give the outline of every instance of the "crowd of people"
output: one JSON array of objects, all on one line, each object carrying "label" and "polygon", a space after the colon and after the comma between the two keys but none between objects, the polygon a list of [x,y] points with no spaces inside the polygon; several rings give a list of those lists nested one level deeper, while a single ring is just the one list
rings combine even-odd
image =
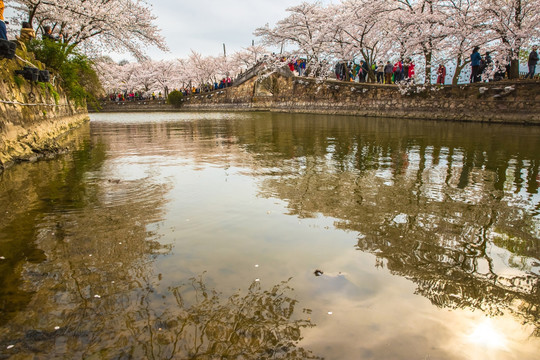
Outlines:
[{"label": "crowd of people", "polygon": [[[395,84],[405,81],[409,82],[414,80],[415,74],[415,65],[410,57],[405,60],[399,60],[393,64],[389,61],[385,64],[381,61],[375,63],[370,66],[363,60],[358,64],[351,61],[347,62],[337,62],[334,68],[336,79],[344,81],[369,82],[383,84]],[[489,51],[482,56],[479,51],[480,47],[475,47],[470,56],[471,75],[469,81],[472,83],[482,81],[483,74],[490,73],[490,80],[501,80],[510,75],[510,64],[503,66],[499,66],[497,62],[494,64]],[[535,45],[529,55],[528,62],[528,72],[525,77],[533,80],[539,57],[537,51],[538,47]],[[436,70],[436,84],[443,85],[445,82],[447,71],[445,65],[441,63]],[[292,68],[292,63],[289,63],[289,67],[300,75],[302,74],[296,67]]]},{"label": "crowd of people", "polygon": [[[489,51],[482,56],[479,51],[480,47],[475,47],[470,56],[471,71],[470,80],[471,83],[480,82],[483,80],[481,76],[489,70],[491,71],[491,76],[490,80],[498,81],[503,79],[506,77],[510,78],[511,65],[509,58],[506,65],[502,66],[496,60],[494,64]],[[529,55],[527,64],[528,66],[528,71],[524,78],[527,79],[534,79],[536,68],[539,58],[537,51],[538,47],[534,45]]]},{"label": "crowd of people", "polygon": [[208,82],[198,87],[193,86],[190,88],[184,88],[180,90],[185,96],[192,94],[204,93],[225,88],[232,86],[233,82],[232,78],[229,76],[223,78],[218,82],[216,81],[213,83]]},{"label": "crowd of people", "polygon": [[415,65],[411,58],[408,58],[404,60],[399,60],[393,64],[388,60],[385,65],[381,60],[370,65],[362,59],[359,64],[351,61],[347,62],[337,62],[334,68],[334,72],[336,79],[344,81],[365,82],[369,82],[383,84],[396,84],[402,81],[412,81],[415,76]]},{"label": "crowd of people", "polygon": [[[165,100],[168,94],[163,95],[161,91],[156,94],[156,91],[149,94],[147,92],[131,91],[125,91],[123,92],[109,94],[108,99],[115,102],[158,100],[158,101]],[[212,91],[221,89],[232,86],[233,82],[232,77],[228,76],[217,82],[217,81],[212,84],[208,82],[198,87],[193,86],[189,87],[185,87],[178,89],[175,88],[173,91],[180,91],[185,96],[193,94],[207,93]]]}]

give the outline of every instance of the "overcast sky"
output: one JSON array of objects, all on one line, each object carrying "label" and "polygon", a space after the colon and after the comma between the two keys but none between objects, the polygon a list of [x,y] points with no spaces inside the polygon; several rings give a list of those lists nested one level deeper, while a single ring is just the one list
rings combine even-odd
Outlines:
[{"label": "overcast sky", "polygon": [[[180,0],[156,0],[150,1],[153,5],[153,12],[158,18],[157,25],[161,28],[171,52],[166,54],[156,51],[150,51],[151,57],[155,59],[164,58],[185,58],[191,53],[191,49],[206,56],[215,56],[223,54],[223,44],[225,44],[227,53],[238,51],[251,45],[252,40],[258,41],[253,33],[257,27],[261,27],[268,23],[272,26],[279,20],[287,16],[286,8],[300,4],[302,0],[196,0],[192,1]],[[315,0],[303,0],[308,2],[315,2]]]}]

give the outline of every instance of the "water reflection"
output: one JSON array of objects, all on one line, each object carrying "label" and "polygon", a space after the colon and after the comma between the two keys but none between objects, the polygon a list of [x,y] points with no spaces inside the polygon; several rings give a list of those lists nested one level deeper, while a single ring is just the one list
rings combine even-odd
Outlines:
[{"label": "water reflection", "polygon": [[[0,252],[5,258],[0,275],[2,286],[0,314],[5,325],[0,328],[1,345],[20,344],[14,352],[52,351],[65,354],[67,350],[84,357],[81,348],[90,348],[104,341],[99,330],[111,326],[104,321],[124,313],[118,308],[105,308],[100,298],[139,288],[138,277],[147,272],[151,257],[169,251],[147,227],[162,216],[164,187],[140,180],[132,181],[116,181],[99,176],[105,156],[103,143],[90,143],[88,129],[81,129],[77,150],[57,160],[22,165],[6,171],[1,183],[6,216],[1,219]],[[59,336],[54,327],[71,330],[69,336]]]},{"label": "water reflection", "polygon": [[[89,129],[79,132],[78,151],[56,160],[22,165],[2,174],[0,197],[6,213],[0,220],[0,283],[0,358],[9,344],[23,355],[73,353],[74,357],[139,358],[307,358],[319,355],[331,358],[423,358],[429,355],[446,359],[474,358],[467,344],[527,357],[538,342],[521,338],[522,334],[539,336],[540,225],[540,128],[531,128],[304,115],[264,114],[103,114],[94,117]],[[235,292],[259,276],[272,285],[290,277],[294,279],[266,291],[255,282],[247,291]],[[177,287],[205,269],[208,275]],[[476,309],[489,316],[506,314],[487,321]],[[254,277],[254,261],[263,264]],[[314,269],[323,269],[324,276],[313,276]],[[299,305],[313,309],[299,315]],[[299,303],[292,297],[292,281]],[[496,347],[488,339],[499,339]]]},{"label": "water reflection", "polygon": [[137,358],[159,359],[172,358],[207,359],[243,359],[318,359],[310,352],[297,345],[301,338],[301,329],[313,326],[309,320],[291,319],[298,301],[290,297],[291,289],[285,281],[267,290],[262,289],[259,282],[253,282],[246,292],[239,291],[226,299],[214,289],[208,289],[202,276],[191,279],[191,285],[170,288],[169,292],[174,296],[175,304],[167,303],[167,298],[163,295],[163,309],[158,310],[150,305],[152,296],[149,292],[140,298],[141,307],[133,313],[128,313],[126,322],[130,335],[126,342],[137,342],[130,349],[131,354]]},{"label": "water reflection", "polygon": [[[191,283],[169,288],[165,293],[158,293],[157,288],[160,277],[154,282],[150,278],[126,279],[135,283],[130,285],[117,281],[108,286],[103,284],[89,292],[83,290],[78,301],[58,294],[58,289],[51,296],[71,304],[67,309],[60,305],[58,300],[41,310],[45,313],[52,310],[55,318],[41,319],[39,324],[20,324],[20,329],[31,328],[25,331],[12,331],[4,336],[0,345],[20,359],[38,353],[54,356],[69,353],[72,358],[86,358],[203,359],[321,359],[299,345],[302,329],[314,326],[310,321],[293,317],[297,303],[291,296],[293,290],[286,281],[264,290],[258,282],[251,283],[247,291],[238,291],[227,299],[215,289],[208,288],[202,276],[190,279]],[[131,285],[139,289],[135,294],[125,291]],[[91,295],[98,290],[102,295]],[[52,299],[41,299],[49,304]],[[304,309],[304,313],[310,313],[310,309]]]},{"label": "water reflection", "polygon": [[[473,126],[466,129],[472,133],[464,134],[454,127],[452,132],[442,124],[433,124],[434,133],[425,132],[425,124],[406,124],[391,122],[393,129],[369,128],[378,122],[347,124],[346,130],[337,121],[330,123],[296,119],[284,126],[289,138],[285,143],[276,138],[272,145],[280,157],[262,160],[267,168],[286,168],[283,174],[275,173],[262,184],[265,195],[286,199],[290,213],[302,217],[313,217],[319,214],[336,218],[335,227],[359,232],[357,249],[376,255],[377,265],[386,267],[393,273],[410,279],[418,285],[417,293],[429,298],[434,305],[447,308],[478,308],[492,316],[508,311],[518,314],[523,321],[533,323],[539,336],[540,322],[538,311],[540,303],[540,218],[538,129],[531,129],[531,141],[507,140],[514,129]],[[476,135],[484,131],[482,138]]]},{"label": "water reflection", "polygon": [[[491,316],[510,311],[540,330],[538,309],[540,304],[540,239],[539,150],[540,130],[535,128],[415,121],[357,119],[342,117],[303,115],[251,114],[228,118],[218,116],[177,123],[149,123],[143,137],[132,140],[153,143],[157,137],[162,143],[157,154],[164,155],[164,150],[177,149],[180,137],[182,151],[200,163],[246,167],[261,180],[261,195],[285,200],[290,214],[303,218],[314,218],[319,214],[336,219],[335,227],[359,233],[357,249],[376,255],[376,266],[388,268],[392,273],[408,278],[417,284],[417,293],[426,297],[437,307],[480,309]],[[131,133],[141,131],[135,124],[130,124]]]},{"label": "water reflection", "polygon": [[[135,143],[132,155],[147,141],[154,144],[158,141],[150,135],[153,129],[144,129],[142,139],[133,135],[142,129],[130,129],[114,143],[99,136],[91,138],[90,128],[80,130],[73,152],[56,160],[20,165],[3,174],[0,191],[6,214],[0,221],[1,286],[0,358],[28,358],[42,353],[51,358],[68,354],[74,358],[146,358],[150,359],[181,358],[213,359],[218,358],[272,358],[295,359],[319,358],[297,345],[301,338],[301,329],[313,326],[309,320],[302,320],[298,314],[293,317],[297,303],[287,282],[265,289],[256,281],[244,292],[239,291],[228,297],[207,286],[202,277],[193,278],[189,286],[171,286],[171,280],[163,282],[170,274],[154,274],[154,261],[170,254],[173,245],[160,242],[159,225],[165,217],[170,185],[156,174],[124,168],[125,146],[119,149],[114,146],[123,141]],[[149,147],[143,153],[150,158],[155,155]],[[120,158],[115,157],[118,150],[122,153]],[[170,286],[162,290],[164,283]]]}]

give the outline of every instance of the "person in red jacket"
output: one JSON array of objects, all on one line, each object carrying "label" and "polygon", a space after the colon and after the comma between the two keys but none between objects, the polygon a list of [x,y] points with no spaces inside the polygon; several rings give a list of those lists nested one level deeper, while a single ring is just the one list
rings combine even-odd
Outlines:
[{"label": "person in red jacket", "polygon": [[415,71],[415,65],[410,57],[409,59],[408,57],[408,72],[406,75],[408,80],[409,79],[412,81],[414,81]]},{"label": "person in red jacket", "polygon": [[442,64],[440,64],[437,70],[437,75],[438,75],[436,84],[437,83],[438,84],[444,85],[445,82],[446,70],[445,66]]}]

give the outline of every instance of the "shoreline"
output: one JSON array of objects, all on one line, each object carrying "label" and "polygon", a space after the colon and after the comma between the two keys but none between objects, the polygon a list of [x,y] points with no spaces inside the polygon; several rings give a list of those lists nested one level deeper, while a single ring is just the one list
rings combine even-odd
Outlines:
[{"label": "shoreline", "polygon": [[350,83],[334,80],[321,82],[314,79],[273,75],[271,87],[264,85],[268,78],[259,81],[253,79],[239,85],[206,93],[192,94],[185,97],[182,108],[175,108],[161,100],[147,100],[119,102],[103,101],[101,111],[89,110],[89,112],[177,112],[215,111],[295,113],[357,116],[379,118],[394,118],[447,121],[529,125],[535,126],[540,125],[540,81],[507,81],[458,85],[432,86],[412,85],[404,89],[394,85],[388,85],[368,83]]}]

